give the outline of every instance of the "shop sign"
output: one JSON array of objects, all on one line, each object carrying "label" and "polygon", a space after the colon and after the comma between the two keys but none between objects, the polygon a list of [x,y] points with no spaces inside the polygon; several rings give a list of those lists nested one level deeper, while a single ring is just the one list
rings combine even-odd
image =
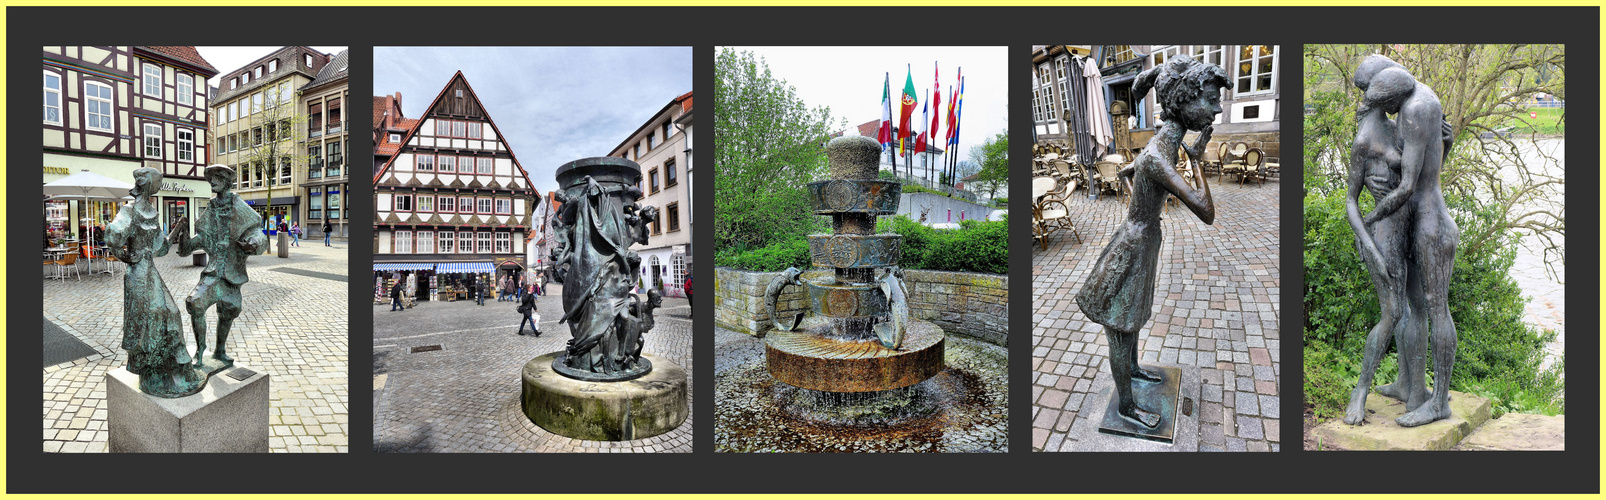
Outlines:
[{"label": "shop sign", "polygon": [[55,167],[43,166],[43,173],[46,174],[69,175],[71,174],[68,168],[62,167]]},{"label": "shop sign", "polygon": [[189,192],[193,192],[194,190],[188,186],[175,183],[163,183],[160,189],[162,191]]}]

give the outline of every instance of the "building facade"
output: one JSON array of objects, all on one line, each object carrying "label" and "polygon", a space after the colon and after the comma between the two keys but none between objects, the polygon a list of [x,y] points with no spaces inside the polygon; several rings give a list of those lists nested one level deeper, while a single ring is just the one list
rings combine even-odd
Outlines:
[{"label": "building facade", "polygon": [[674,98],[609,153],[609,155],[629,159],[641,165],[643,177],[641,205],[658,207],[658,218],[651,222],[649,244],[632,244],[642,260],[641,282],[647,287],[661,289],[664,296],[684,297],[683,285],[685,272],[689,272],[692,263],[689,184],[684,175],[689,149],[684,132],[675,123],[683,117],[690,120],[692,92]]},{"label": "building facade", "polygon": [[533,225],[533,202],[540,200],[523,166],[462,73],[458,71],[402,136],[394,154],[383,163],[374,177],[374,259],[376,272],[416,272],[421,279],[417,295],[421,301],[463,287],[465,278],[485,274],[520,275],[528,266],[525,235]]},{"label": "building facade", "polygon": [[1132,147],[1142,148],[1157,130],[1159,110],[1152,92],[1141,96],[1133,95],[1132,88],[1136,75],[1173,57],[1188,57],[1225,68],[1232,83],[1223,93],[1223,111],[1216,119],[1210,148],[1222,143],[1246,142],[1249,147],[1262,149],[1269,162],[1279,162],[1279,125],[1280,76],[1279,47],[1272,45],[1034,45],[1032,98],[1035,139],[1037,143],[1068,144],[1064,113],[1073,107],[1066,85],[1070,64],[1080,64],[1089,56],[1097,62],[1103,82],[1107,109],[1115,109],[1115,102],[1123,102],[1126,109],[1133,110],[1128,121]]},{"label": "building facade", "polygon": [[301,197],[307,202],[300,205],[299,220],[303,221],[304,230],[309,237],[321,239],[324,222],[328,222],[332,228],[331,234],[334,238],[345,239],[349,237],[350,214],[345,202],[349,193],[349,120],[345,110],[349,101],[348,78],[349,51],[342,51],[321,69],[313,80],[300,89],[301,112],[306,116],[305,155],[307,162],[305,179],[299,184]]},{"label": "building facade", "polygon": [[214,162],[234,167],[237,173],[236,193],[264,218],[264,225],[271,225],[278,216],[310,226],[305,218],[304,187],[311,158],[309,154],[309,119],[300,93],[330,62],[333,57],[306,46],[288,46],[224,74],[212,104],[214,137]]},{"label": "building facade", "polygon": [[[207,146],[209,134],[207,80],[218,72],[193,46],[43,46],[43,182],[50,182],[84,170],[133,184],[133,170],[147,166],[161,170],[165,177],[156,201],[164,211],[163,220],[185,219],[193,223],[193,212],[210,198],[210,191],[201,172],[208,158]],[[87,217],[90,225],[108,224],[116,214],[121,201],[60,198],[46,202],[47,229],[77,238]]]}]

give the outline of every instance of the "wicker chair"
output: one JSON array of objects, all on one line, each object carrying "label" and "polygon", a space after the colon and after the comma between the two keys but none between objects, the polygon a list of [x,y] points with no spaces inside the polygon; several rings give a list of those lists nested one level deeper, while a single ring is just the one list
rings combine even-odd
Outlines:
[{"label": "wicker chair", "polygon": [[1051,232],[1067,229],[1071,231],[1078,244],[1082,241],[1069,215],[1069,210],[1065,200],[1077,185],[1074,179],[1060,187],[1057,180],[1051,177],[1038,177],[1033,179],[1033,193],[1044,193],[1033,200],[1033,219],[1034,239],[1038,240],[1043,250],[1047,249],[1047,237]]},{"label": "wicker chair", "polygon": [[1249,179],[1253,179],[1263,183],[1265,172],[1263,171],[1264,157],[1263,152],[1257,148],[1251,148],[1245,154],[1245,164],[1243,168],[1243,174],[1239,176],[1241,185]]}]

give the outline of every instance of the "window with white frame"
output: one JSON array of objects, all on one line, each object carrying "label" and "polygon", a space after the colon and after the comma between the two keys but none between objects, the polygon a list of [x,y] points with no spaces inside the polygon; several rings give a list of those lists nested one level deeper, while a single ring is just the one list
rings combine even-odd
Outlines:
[{"label": "window with white frame", "polygon": [[265,92],[265,104],[266,108],[271,108],[276,107],[279,100],[279,91],[278,86],[269,86]]},{"label": "window with white frame", "polygon": [[237,89],[239,81],[240,80],[236,77],[237,78],[231,78],[230,81],[230,87],[229,85],[230,90],[232,90]]},{"label": "window with white frame", "polygon": [[511,233],[507,232],[497,232],[495,235],[495,249],[496,253],[512,253],[511,240]]},{"label": "window with white frame", "polygon": [[308,188],[308,215],[309,219],[320,220],[324,218],[323,214],[324,202],[322,188],[317,186]]},{"label": "window with white frame", "polygon": [[438,157],[438,171],[445,173],[456,172],[456,157],[443,155]]},{"label": "window with white frame", "polygon": [[413,236],[412,231],[396,231],[395,235],[394,253],[401,254],[409,254],[413,253]]},{"label": "window with white frame", "polygon": [[493,214],[493,202],[492,198],[477,198],[477,209],[476,213],[481,214]]},{"label": "window with white frame", "polygon": [[258,79],[262,78],[264,73],[264,66],[258,66],[254,71],[254,77]]},{"label": "window with white frame", "polygon": [[434,202],[435,198],[433,195],[418,195],[416,203],[418,212],[425,213],[431,213],[435,212]]},{"label": "window with white frame", "polygon": [[1267,93],[1272,92],[1276,78],[1277,66],[1277,47],[1268,45],[1241,45],[1239,49],[1236,63],[1237,69],[1235,95],[1247,95]]},{"label": "window with white frame", "polygon": [[1054,112],[1055,104],[1054,100],[1053,79],[1053,69],[1051,63],[1045,62],[1039,66],[1039,79],[1038,86],[1040,93],[1041,121],[1048,122],[1054,122],[1057,118]]},{"label": "window with white frame", "polygon": [[495,201],[496,214],[505,215],[511,214],[511,204],[512,200],[504,198],[497,198]]},{"label": "window with white frame", "polygon": [[251,100],[252,101],[251,108],[251,113],[258,113],[262,110],[263,100],[263,95],[260,91],[252,95]]},{"label": "window with white frame", "polygon": [[412,196],[407,194],[398,194],[394,196],[395,211],[402,212],[409,212],[413,211]]},{"label": "window with white frame", "polygon": [[162,158],[162,126],[158,124],[145,123],[143,126],[144,157],[149,158],[158,159]]},{"label": "window with white frame", "polygon": [[482,130],[483,124],[479,122],[471,122],[467,124],[467,138],[474,139],[482,139]]},{"label": "window with white frame", "polygon": [[454,253],[455,238],[453,232],[447,231],[442,231],[437,234],[439,253]]},{"label": "window with white frame", "polygon": [[458,209],[459,213],[474,213],[474,198],[470,197],[460,197],[457,199]]},{"label": "window with white frame", "polygon": [[279,94],[281,98],[281,102],[286,104],[293,100],[295,96],[291,89],[291,82],[286,81],[281,84]]},{"label": "window with white frame", "polygon": [[279,185],[289,185],[293,183],[293,177],[292,159],[289,155],[280,157],[279,178]]},{"label": "window with white frame", "polygon": [[1225,46],[1221,45],[1192,45],[1189,52],[1194,59],[1202,62],[1224,68],[1227,68],[1224,55],[1225,53]]},{"label": "window with white frame", "polygon": [[313,65],[313,60],[312,55],[308,54],[304,54],[304,63],[306,67],[311,68]]},{"label": "window with white frame", "polygon": [[486,175],[494,173],[494,159],[489,157],[481,157],[477,159],[477,164],[478,174]]},{"label": "window with white frame", "polygon": [[242,102],[237,100],[230,103],[228,107],[228,113],[230,121],[238,120],[240,117],[240,103]]},{"label": "window with white frame", "polygon": [[684,288],[683,280],[686,273],[686,268],[684,260],[684,254],[676,254],[671,258],[672,276],[672,281],[674,288]]},{"label": "window with white frame", "polygon": [[393,143],[401,143],[401,134],[397,133],[389,133],[388,136],[388,142]]},{"label": "window with white frame", "polygon": [[269,61],[268,66],[268,71],[270,74],[276,72],[278,67],[278,63],[277,59]]},{"label": "window with white frame", "polygon": [[1150,67],[1157,67],[1163,64],[1167,61],[1177,56],[1182,54],[1182,47],[1177,45],[1172,45],[1168,46],[1163,46],[1154,48],[1150,55]]},{"label": "window with white frame", "polygon": [[415,155],[415,160],[416,170],[421,171],[434,171],[435,156],[431,155],[417,154],[419,155]]},{"label": "window with white frame", "polygon": [[419,231],[417,234],[417,253],[425,254],[430,253],[435,253],[434,233],[431,231]]},{"label": "window with white frame", "polygon": [[473,233],[467,232],[459,232],[457,235],[459,241],[458,248],[458,253],[474,253],[474,242]]},{"label": "window with white frame", "polygon": [[479,253],[492,253],[492,233],[488,232],[480,232],[476,234],[478,242],[478,249]]},{"label": "window with white frame", "polygon": [[460,121],[452,121],[452,137],[466,137],[466,122]]},{"label": "window with white frame", "polygon": [[248,84],[252,79],[251,73],[247,72],[240,76],[242,84]]},{"label": "window with white frame", "polygon": [[176,99],[178,103],[188,105],[194,105],[194,80],[192,76],[180,73],[175,77],[176,85]]},{"label": "window with white frame", "polygon": [[162,82],[162,67],[154,64],[147,63],[143,65],[142,92],[144,95],[161,98]]},{"label": "window with white frame", "polygon": [[58,125],[62,125],[61,108],[62,81],[60,75],[47,70],[43,72],[43,123]]},{"label": "window with white frame", "polygon": [[1072,73],[1069,67],[1073,60],[1067,55],[1061,55],[1054,60],[1056,74],[1058,79],[1057,88],[1059,94],[1060,106],[1060,110],[1065,111],[1076,109],[1080,109],[1080,106],[1074,108],[1071,103],[1071,93],[1069,92],[1068,81]]},{"label": "window with white frame", "polygon": [[112,100],[112,87],[98,82],[86,81],[85,86],[86,106],[85,104],[86,125],[87,129],[109,132],[113,131],[112,118],[113,111]]},{"label": "window with white frame", "polygon": [[189,162],[193,162],[195,157],[194,150],[194,134],[193,130],[185,129],[180,129],[176,131],[177,148],[177,160]]},{"label": "window with white frame", "polygon": [[442,213],[456,213],[456,198],[452,196],[440,196],[438,199],[438,211]]},{"label": "window with white frame", "polygon": [[435,136],[450,136],[451,125],[448,120],[435,119]]}]

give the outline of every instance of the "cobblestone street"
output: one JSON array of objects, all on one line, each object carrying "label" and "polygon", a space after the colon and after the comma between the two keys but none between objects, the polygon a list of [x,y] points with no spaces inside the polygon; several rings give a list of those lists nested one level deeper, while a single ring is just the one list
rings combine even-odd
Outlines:
[{"label": "cobblestone street", "polygon": [[[1278,221],[1280,181],[1242,187],[1219,176],[1209,179],[1218,213],[1214,226],[1206,225],[1179,203],[1163,215],[1163,235],[1154,314],[1140,335],[1141,363],[1197,368],[1200,381],[1199,401],[1194,401],[1197,417],[1181,421],[1197,423],[1198,429],[1177,429],[1178,435],[1190,438],[1162,448],[1175,451],[1279,451],[1279,379],[1280,370],[1279,319],[1280,288]],[[1076,438],[1095,431],[1100,422],[1106,399],[1098,389],[1110,386],[1109,349],[1101,326],[1086,319],[1074,298],[1111,235],[1125,220],[1126,204],[1106,196],[1094,201],[1078,190],[1067,203],[1083,241],[1077,244],[1068,232],[1051,234],[1047,252],[1033,242],[1033,326],[1032,447],[1034,451],[1081,451],[1090,447]]]},{"label": "cobblestone street", "polygon": [[[516,336],[521,317],[516,311],[517,303],[488,299],[483,307],[470,301],[420,302],[413,308],[392,313],[390,304],[374,305],[373,345],[374,351],[373,393],[375,414],[374,449],[379,452],[690,452],[694,413],[674,431],[644,439],[617,442],[585,441],[553,434],[531,423],[520,409],[520,374],[523,366],[538,355],[563,350],[570,336],[568,325],[557,323],[562,314],[561,285],[553,283],[538,300],[541,336]],[[647,333],[644,352],[660,355],[680,365],[688,373],[688,386],[692,386],[692,330],[686,300],[666,297],[662,308],[655,311],[656,327]],[[688,405],[697,397],[693,393],[688,396]],[[414,350],[434,346],[439,350]]]},{"label": "cobblestone street", "polygon": [[[270,375],[269,442],[271,452],[346,452],[348,443],[348,325],[347,244],[324,247],[321,241],[303,241],[301,247],[291,247],[291,258],[281,259],[272,254],[249,257],[247,264],[250,281],[242,287],[243,311],[234,323],[227,350],[239,363]],[[93,349],[94,354],[43,368],[43,446],[45,452],[105,452],[107,437],[105,373],[128,364],[121,346],[123,311],[123,277],[117,263],[118,274],[87,274],[62,281],[46,280],[42,283],[45,328],[58,327]],[[202,267],[191,266],[191,258],[171,255],[157,258],[157,268],[179,308],[198,282]],[[208,311],[207,342],[214,342],[216,308]],[[189,315],[181,312],[188,344],[194,345]]]}]

